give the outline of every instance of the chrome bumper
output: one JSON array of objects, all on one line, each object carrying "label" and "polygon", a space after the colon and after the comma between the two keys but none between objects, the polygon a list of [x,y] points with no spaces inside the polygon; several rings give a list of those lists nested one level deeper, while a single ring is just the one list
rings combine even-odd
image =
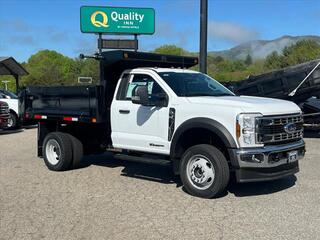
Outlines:
[{"label": "chrome bumper", "polygon": [[[301,139],[300,141],[292,143],[281,145],[271,145],[260,148],[236,149],[232,149],[231,156],[233,156],[232,163],[233,167],[240,168],[270,168],[275,167],[286,164],[289,164],[287,154],[292,151],[297,151],[298,155],[296,161],[304,157],[305,151],[305,142]],[[245,156],[259,156],[259,161],[246,161]]]},{"label": "chrome bumper", "polygon": [[[303,140],[292,143],[281,145],[268,146],[261,148],[239,149],[233,149],[229,150],[229,154],[231,157],[231,164],[236,176],[237,182],[249,182],[268,181],[277,179],[289,176],[299,172],[299,167],[298,160],[304,157],[305,151],[305,144]],[[297,151],[297,158],[293,161],[289,161],[288,154],[292,151]]]}]

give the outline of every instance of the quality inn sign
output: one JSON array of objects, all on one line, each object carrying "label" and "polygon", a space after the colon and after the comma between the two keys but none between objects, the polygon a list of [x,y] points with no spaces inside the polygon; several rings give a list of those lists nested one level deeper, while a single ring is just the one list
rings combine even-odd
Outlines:
[{"label": "quality inn sign", "polygon": [[153,34],[155,30],[155,13],[154,9],[150,8],[132,8],[110,7],[84,6],[80,7],[80,27],[82,32],[87,33],[98,33],[121,34]]}]

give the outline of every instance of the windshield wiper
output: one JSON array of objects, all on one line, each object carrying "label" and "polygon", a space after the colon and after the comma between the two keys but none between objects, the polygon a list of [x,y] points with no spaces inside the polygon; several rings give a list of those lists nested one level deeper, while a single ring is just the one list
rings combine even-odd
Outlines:
[{"label": "windshield wiper", "polygon": [[215,94],[201,93],[190,93],[192,94],[187,94],[186,97],[190,97],[205,96],[210,96],[214,97],[221,96],[233,96],[232,94],[226,93]]},{"label": "windshield wiper", "polygon": [[216,96],[211,94],[205,93],[192,93],[190,94],[186,94],[186,97],[190,97],[205,96]]},{"label": "windshield wiper", "polygon": [[233,94],[227,93],[223,93],[215,95],[216,96],[235,96]]}]

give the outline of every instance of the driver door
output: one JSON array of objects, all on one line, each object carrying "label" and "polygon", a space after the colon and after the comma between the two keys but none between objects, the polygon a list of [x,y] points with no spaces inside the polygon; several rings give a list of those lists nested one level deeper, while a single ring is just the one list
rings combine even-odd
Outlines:
[{"label": "driver door", "polygon": [[143,106],[139,104],[133,104],[131,100],[132,91],[137,85],[147,85],[149,98],[156,94],[164,93],[164,91],[152,76],[147,74],[134,73],[123,77],[119,86],[117,95],[112,104],[111,111],[112,142],[114,147],[119,148],[130,149],[140,151],[162,153],[168,153],[168,144],[167,137],[168,121],[160,121],[162,115],[168,116],[168,107],[148,106]]}]

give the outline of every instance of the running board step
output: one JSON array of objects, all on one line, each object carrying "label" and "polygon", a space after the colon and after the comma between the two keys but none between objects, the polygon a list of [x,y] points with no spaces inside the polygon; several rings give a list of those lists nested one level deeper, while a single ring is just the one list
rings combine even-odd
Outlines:
[{"label": "running board step", "polygon": [[113,156],[117,159],[128,161],[137,162],[143,163],[156,165],[169,166],[173,163],[172,162],[168,160],[158,158],[146,157],[139,157],[130,155],[122,154],[116,154]]}]

